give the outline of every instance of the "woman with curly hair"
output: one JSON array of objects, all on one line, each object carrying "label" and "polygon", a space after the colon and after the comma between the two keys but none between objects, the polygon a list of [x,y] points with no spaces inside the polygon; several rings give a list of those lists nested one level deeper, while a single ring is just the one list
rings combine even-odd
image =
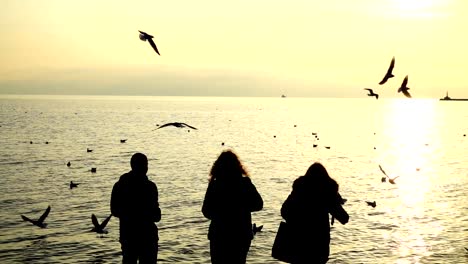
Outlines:
[{"label": "woman with curly hair", "polygon": [[232,150],[225,150],[220,155],[211,168],[210,177],[202,208],[202,212],[206,218],[211,220],[208,233],[208,238],[210,241],[210,248],[211,262],[215,264],[217,263],[242,264],[246,263],[246,258],[253,236],[252,229],[251,212],[258,211],[263,208],[263,200],[250,179],[248,173],[243,166],[238,157]]}]

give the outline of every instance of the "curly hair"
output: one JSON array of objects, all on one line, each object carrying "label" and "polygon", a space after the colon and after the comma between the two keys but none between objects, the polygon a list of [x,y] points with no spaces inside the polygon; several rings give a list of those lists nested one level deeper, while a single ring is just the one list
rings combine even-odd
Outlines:
[{"label": "curly hair", "polygon": [[249,174],[242,164],[237,155],[231,150],[224,150],[219,156],[213,165],[210,172],[210,176],[209,180],[211,181],[215,179],[224,179],[227,177],[245,177],[243,176],[249,177]]}]

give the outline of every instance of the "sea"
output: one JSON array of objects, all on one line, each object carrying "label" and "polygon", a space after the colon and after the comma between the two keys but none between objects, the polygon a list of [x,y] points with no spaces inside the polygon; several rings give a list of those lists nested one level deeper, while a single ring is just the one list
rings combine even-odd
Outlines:
[{"label": "sea", "polygon": [[[383,98],[312,98],[104,96],[0,95],[0,263],[121,263],[118,218],[112,217],[106,228],[107,234],[92,233],[91,215],[95,214],[100,221],[110,215],[110,197],[113,185],[122,174],[130,170],[129,158],[136,152],[144,153],[149,159],[148,177],[158,185],[162,218],[159,224],[159,263],[210,263],[208,232],[209,221],[201,212],[211,166],[223,150],[230,149],[237,153],[264,201],[264,210],[252,213],[253,222],[264,227],[254,236],[246,263],[281,263],[271,257],[271,250],[281,218],[280,207],[291,191],[293,181],[304,173],[313,162],[321,162],[339,185],[350,220],[345,226],[336,221],[331,230],[330,263],[468,263],[468,102],[444,101],[433,99]],[[50,204],[51,210],[46,220],[47,228],[40,228],[22,220],[21,214],[36,220]],[[183,122],[198,129],[167,127],[156,129],[167,122]],[[394,184],[380,180],[385,176],[380,168],[391,178],[397,177]],[[69,189],[70,180],[80,184],[77,188]],[[376,202],[376,207],[367,206],[367,201]]]}]

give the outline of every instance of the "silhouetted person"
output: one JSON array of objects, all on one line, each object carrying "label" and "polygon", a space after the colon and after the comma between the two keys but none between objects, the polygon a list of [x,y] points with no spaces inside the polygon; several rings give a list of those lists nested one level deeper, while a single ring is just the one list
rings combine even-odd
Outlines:
[{"label": "silhouetted person", "polygon": [[322,164],[315,163],[310,166],[305,175],[298,178],[294,181],[292,191],[282,206],[281,210],[281,214],[291,228],[293,235],[294,253],[293,263],[327,263],[329,255],[330,231],[329,214],[343,224],[347,223],[349,219],[347,212],[341,206],[344,202],[338,192],[338,183],[330,177]]},{"label": "silhouetted person", "polygon": [[130,163],[131,165],[131,171],[122,175],[117,183],[115,183],[112,191],[111,202],[111,214],[120,219],[120,240],[124,264],[131,263],[148,263],[157,263],[158,243],[158,230],[155,222],[161,221],[161,213],[158,201],[158,192],[156,184],[149,180],[146,175],[148,168],[148,161],[146,156],[141,153],[137,153],[132,156]]},{"label": "silhouetted person", "polygon": [[210,241],[210,247],[211,263],[218,264],[241,264],[246,263],[246,259],[253,237],[251,216],[251,212],[258,211],[263,208],[263,200],[250,179],[248,173],[245,169],[235,153],[230,150],[227,150],[222,152],[211,168],[209,184],[205,196],[203,204],[202,211],[205,217],[211,220],[208,233],[208,238]]}]

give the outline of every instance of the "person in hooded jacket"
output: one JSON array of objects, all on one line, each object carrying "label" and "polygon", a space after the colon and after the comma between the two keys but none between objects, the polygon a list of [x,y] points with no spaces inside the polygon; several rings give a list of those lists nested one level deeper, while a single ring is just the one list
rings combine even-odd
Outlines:
[{"label": "person in hooded jacket", "polygon": [[322,264],[328,261],[330,250],[329,246],[330,242],[330,231],[329,214],[336,219],[342,224],[346,224],[349,219],[348,213],[343,209],[342,205],[344,201],[338,191],[339,186],[335,180],[331,178],[323,165],[316,162],[311,165],[304,176],[300,176],[294,181],[292,191],[283,204],[281,210],[281,215],[285,220],[291,231],[293,250],[293,264],[313,263]]}]

